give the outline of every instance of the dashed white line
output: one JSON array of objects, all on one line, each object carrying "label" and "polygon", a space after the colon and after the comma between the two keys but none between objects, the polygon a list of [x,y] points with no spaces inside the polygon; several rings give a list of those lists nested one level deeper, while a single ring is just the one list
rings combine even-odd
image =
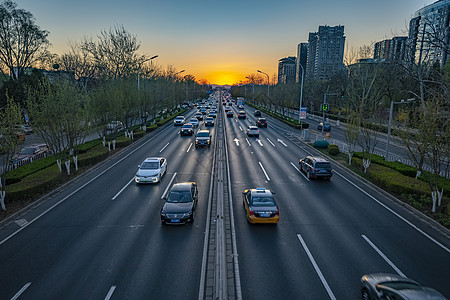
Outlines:
[{"label": "dashed white line", "polygon": [[133,177],[118,193],[111,199],[114,200],[124,191],[127,186],[131,184],[131,182],[133,182],[135,178],[136,177]]},{"label": "dashed white line", "polygon": [[311,181],[302,173],[304,172],[300,172],[302,171],[298,169],[296,165],[292,162],[289,163],[303,176],[306,180]]},{"label": "dashed white line", "polygon": [[240,125],[239,128],[242,132],[243,130],[241,126]]},{"label": "dashed white line", "polygon": [[362,236],[371,247],[387,262],[400,276],[405,277],[406,277],[395,265],[392,261],[391,261],[380,251],[376,245],[375,245],[364,235],[362,235]]},{"label": "dashed white line", "polygon": [[297,236],[303,247],[315,269],[318,275],[330,298],[331,299],[336,300],[336,298],[333,293],[327,282],[324,277],[317,264],[308,248],[301,235],[299,234],[297,234]]},{"label": "dashed white line", "polygon": [[194,143],[190,143],[190,144],[186,152],[189,152],[193,144]]},{"label": "dashed white line", "polygon": [[251,147],[251,144],[247,138],[246,139],[246,140],[249,146]]},{"label": "dashed white line", "polygon": [[175,172],[169,183],[161,197],[161,199],[164,199],[165,196],[168,191],[169,187],[170,187],[174,179],[177,174],[176,172]]},{"label": "dashed white line", "polygon": [[268,142],[274,147],[275,147],[275,144],[268,138],[267,137]]},{"label": "dashed white line", "polygon": [[109,291],[105,298],[105,300],[109,300],[112,296],[112,295],[114,292],[116,288],[116,286],[112,286]]},{"label": "dashed white line", "polygon": [[262,141],[260,139],[256,139],[256,140],[259,144],[262,148],[263,146]]},{"label": "dashed white line", "polygon": [[269,182],[270,180],[270,179],[263,166],[261,162],[259,162],[259,164],[266,177]]},{"label": "dashed white line", "polygon": [[164,149],[170,144],[168,143],[159,151],[160,153],[164,151]]},{"label": "dashed white line", "polygon": [[355,187],[372,199],[380,205],[405,222],[406,223],[415,229],[423,235],[446,251],[450,253],[450,249],[445,246],[426,233],[410,222],[391,209],[374,197],[352,182],[341,174],[335,170],[334,169],[334,173],[335,173]]},{"label": "dashed white line", "polygon": [[16,220],[15,222],[18,226],[22,227],[27,225],[28,223],[29,222],[25,219],[18,219],[20,220]]},{"label": "dashed white line", "polygon": [[31,282],[29,282],[23,286],[11,299],[11,300],[15,300],[19,298],[19,297],[31,284]]}]

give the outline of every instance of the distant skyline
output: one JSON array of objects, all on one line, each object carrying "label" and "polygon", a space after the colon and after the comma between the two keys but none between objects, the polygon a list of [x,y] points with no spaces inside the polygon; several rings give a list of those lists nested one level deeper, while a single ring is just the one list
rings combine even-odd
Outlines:
[{"label": "distant skyline", "polygon": [[288,56],[296,56],[297,45],[302,42],[307,42],[309,32],[316,32],[320,25],[344,25],[346,40],[346,52],[388,38],[399,35],[406,35],[410,19],[417,10],[436,1],[414,0],[381,0],[377,1],[345,0],[331,0],[313,1],[291,0],[272,1],[260,0],[229,1],[173,0],[158,1],[130,0],[126,1],[110,0],[79,0],[75,1],[53,0],[16,0],[18,7],[32,13],[38,26],[50,32],[49,39],[52,44],[50,51],[59,54],[69,51],[68,43],[81,40],[84,36],[95,37],[103,30],[108,29],[116,25],[122,25],[141,42],[140,54],[159,55],[152,63],[165,68],[170,64],[178,70],[186,69],[185,74],[194,75],[197,80],[205,79],[212,84],[233,84],[245,81],[245,77],[259,69],[271,75],[277,74],[277,59]]}]

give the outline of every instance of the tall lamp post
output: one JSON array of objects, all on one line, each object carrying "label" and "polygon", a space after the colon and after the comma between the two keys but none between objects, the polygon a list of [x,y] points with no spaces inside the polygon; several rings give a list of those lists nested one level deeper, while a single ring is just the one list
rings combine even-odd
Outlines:
[{"label": "tall lamp post", "polygon": [[393,110],[394,104],[406,104],[415,101],[415,98],[409,98],[411,99],[407,99],[406,101],[402,99],[401,101],[397,102],[391,101],[390,112],[389,118],[388,133],[386,147],[385,156],[385,160],[388,161],[389,148],[391,133],[392,120],[393,114]]},{"label": "tall lamp post", "polygon": [[270,85],[269,79],[269,75],[266,73],[259,70],[256,71],[258,72],[266,75],[268,79],[268,84],[267,82],[268,88],[268,97],[270,97],[269,88],[269,83]]},{"label": "tall lamp post", "polygon": [[158,55],[156,55],[154,56],[149,58],[139,63],[138,64],[138,70],[137,79],[138,91],[140,88],[140,68],[143,63],[149,61],[158,57]]}]

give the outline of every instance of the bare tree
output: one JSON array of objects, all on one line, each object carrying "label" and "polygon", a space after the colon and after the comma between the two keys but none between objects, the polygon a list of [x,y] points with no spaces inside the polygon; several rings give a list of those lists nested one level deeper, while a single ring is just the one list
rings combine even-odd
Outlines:
[{"label": "bare tree", "polygon": [[0,61],[8,68],[13,80],[17,80],[22,73],[24,68],[31,66],[45,51],[50,44],[47,38],[49,32],[45,30],[41,30],[35,23],[34,17],[30,12],[17,8],[17,4],[9,0],[5,0],[0,6]]}]

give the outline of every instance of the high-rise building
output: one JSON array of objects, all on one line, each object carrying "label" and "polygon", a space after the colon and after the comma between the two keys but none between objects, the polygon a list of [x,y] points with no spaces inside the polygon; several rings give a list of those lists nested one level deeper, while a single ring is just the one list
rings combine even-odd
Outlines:
[{"label": "high-rise building", "polygon": [[450,0],[439,0],[418,10],[410,21],[408,41],[409,51],[409,59],[416,63],[432,63],[439,62],[443,66],[447,60],[450,49],[450,28],[449,24],[450,14]]},{"label": "high-rise building", "polygon": [[332,27],[328,26],[319,26],[318,32],[312,33],[309,34],[306,73],[308,78],[327,79],[340,72],[344,69],[343,60],[345,40],[344,31],[344,26],[336,26]]},{"label": "high-rise building", "polygon": [[278,83],[286,83],[295,82],[296,78],[296,57],[287,57],[280,59],[278,65]]},{"label": "high-rise building", "polygon": [[400,61],[404,61],[407,57],[406,53],[407,53],[406,49],[407,45],[407,36],[399,36],[391,39],[384,40],[379,42],[375,43],[374,52],[374,59],[382,60],[382,59],[390,61],[396,60]]},{"label": "high-rise building", "polygon": [[306,74],[307,57],[308,47],[308,43],[300,43],[299,45],[298,43],[297,54],[297,65],[296,82],[300,82],[301,81],[302,71],[303,69],[303,74]]}]

